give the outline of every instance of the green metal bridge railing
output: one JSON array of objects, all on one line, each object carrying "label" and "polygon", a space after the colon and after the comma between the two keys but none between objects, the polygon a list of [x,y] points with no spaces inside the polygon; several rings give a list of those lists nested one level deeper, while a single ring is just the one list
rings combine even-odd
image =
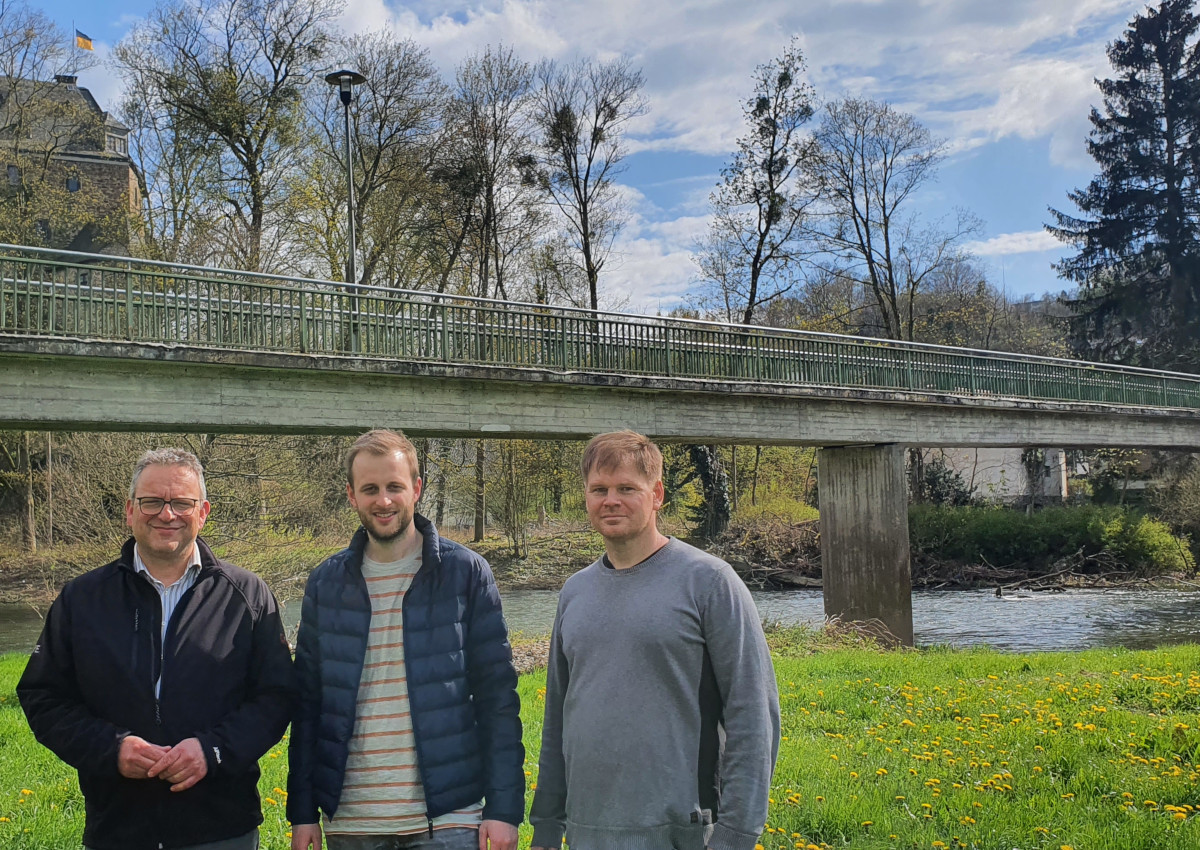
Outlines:
[{"label": "green metal bridge railing", "polygon": [[1200,376],[1042,357],[778,329],[574,309],[239,272],[0,244],[0,333],[278,352],[358,356],[429,362],[792,385],[1172,408],[1200,409]]}]

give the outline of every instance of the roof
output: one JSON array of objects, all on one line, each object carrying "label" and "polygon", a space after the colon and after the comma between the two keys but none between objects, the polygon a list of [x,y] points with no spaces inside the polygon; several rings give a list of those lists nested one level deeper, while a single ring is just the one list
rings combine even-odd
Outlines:
[{"label": "roof", "polygon": [[[0,76],[0,139],[11,140],[18,135],[32,144],[48,144],[70,151],[105,152],[104,134],[127,135],[130,129],[101,108],[88,89],[78,86],[72,77],[62,77],[50,82]],[[21,114],[24,107],[30,109],[25,115]]]}]

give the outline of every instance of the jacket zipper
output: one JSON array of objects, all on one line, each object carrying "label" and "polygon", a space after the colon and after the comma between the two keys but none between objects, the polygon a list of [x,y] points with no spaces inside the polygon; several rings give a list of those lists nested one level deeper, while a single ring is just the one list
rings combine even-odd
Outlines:
[{"label": "jacket zipper", "polygon": [[164,614],[163,602],[160,594],[156,590],[155,595],[158,602],[160,619],[159,636],[159,658],[158,677],[155,683],[155,719],[156,725],[161,727],[162,721],[160,699],[165,660],[165,643],[166,637],[165,632],[167,625],[163,620]]}]

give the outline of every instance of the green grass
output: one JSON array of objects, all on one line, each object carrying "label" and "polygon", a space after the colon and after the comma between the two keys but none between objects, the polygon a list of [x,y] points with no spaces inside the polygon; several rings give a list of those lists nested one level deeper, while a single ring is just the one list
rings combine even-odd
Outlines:
[{"label": "green grass", "polygon": [[[815,847],[892,848],[979,848],[983,850],[1194,850],[1200,841],[1200,646],[1183,646],[1144,652],[1097,650],[1080,653],[1009,655],[986,650],[882,652],[848,638],[839,643],[811,630],[774,629],[769,633],[780,687],[784,734],[763,847],[774,850]],[[12,693],[25,658],[0,657],[0,819],[0,847],[54,849],[79,845],[83,809],[73,773],[33,741]],[[264,805],[263,847],[272,850],[288,846],[282,808],[286,755],[283,743],[263,760],[262,796],[277,802]],[[529,789],[536,783],[544,671],[520,678]],[[521,846],[528,847],[530,830],[521,831]]]}]

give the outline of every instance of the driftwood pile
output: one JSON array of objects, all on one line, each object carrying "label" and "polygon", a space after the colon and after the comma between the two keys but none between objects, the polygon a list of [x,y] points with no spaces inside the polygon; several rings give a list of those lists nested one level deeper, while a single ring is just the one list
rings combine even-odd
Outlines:
[{"label": "driftwood pile", "polygon": [[748,586],[758,589],[771,588],[821,587],[819,523],[815,520],[793,523],[777,517],[758,517],[732,526],[719,538],[707,547],[709,551],[731,564]]}]

